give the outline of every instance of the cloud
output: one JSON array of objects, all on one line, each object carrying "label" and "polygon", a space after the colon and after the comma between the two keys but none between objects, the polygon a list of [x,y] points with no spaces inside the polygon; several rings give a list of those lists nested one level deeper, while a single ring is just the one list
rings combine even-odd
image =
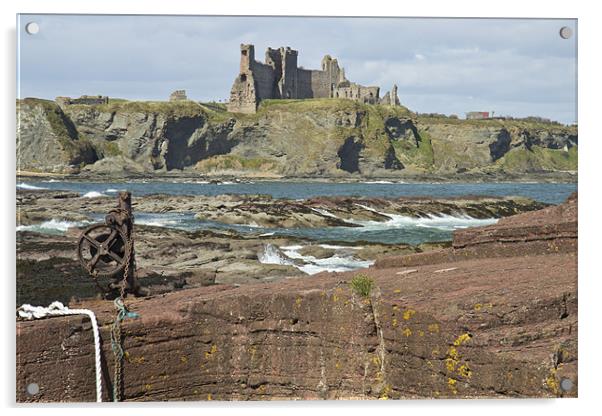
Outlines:
[{"label": "cloud", "polygon": [[[20,32],[20,95],[50,98],[60,95],[102,94],[133,99],[165,99],[174,89],[186,89],[189,97],[200,100],[227,99],[233,78],[238,74],[239,43],[255,43],[257,60],[263,60],[265,47],[291,46],[299,51],[299,64],[307,68],[318,68],[323,55],[328,54],[338,58],[349,79],[367,85],[378,85],[388,91],[393,83],[397,83],[402,103],[419,112],[461,113],[473,110],[490,110],[515,116],[538,115],[572,123],[576,118],[576,22],[571,20],[537,19],[301,18],[166,16],[21,15],[22,22],[36,21],[40,26],[40,34],[33,36]],[[557,32],[562,25],[573,28],[575,35],[569,40],[562,40]]]}]

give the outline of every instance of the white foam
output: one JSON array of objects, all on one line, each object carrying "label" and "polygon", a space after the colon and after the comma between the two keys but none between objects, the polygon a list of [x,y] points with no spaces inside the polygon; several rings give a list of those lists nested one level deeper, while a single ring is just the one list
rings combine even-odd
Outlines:
[{"label": "white foam", "polygon": [[[307,274],[311,275],[323,272],[339,272],[350,271],[362,268],[366,268],[375,263],[371,260],[360,260],[348,255],[335,254],[331,257],[320,259],[313,256],[305,256],[298,252],[305,246],[298,245],[284,246],[279,248],[272,244],[268,244],[264,246],[264,251],[257,256],[261,263],[268,264],[292,265]],[[340,247],[338,246],[328,246],[331,247]]]},{"label": "white foam", "polygon": [[312,206],[311,210],[318,213],[323,216],[327,217],[334,218],[338,219],[339,217],[324,209],[317,208],[313,208]]},{"label": "white foam", "polygon": [[433,228],[446,231],[451,231],[458,229],[495,224],[499,220],[495,218],[478,219],[465,215],[454,216],[450,215],[430,215],[426,217],[414,217],[380,212],[373,208],[359,204],[355,205],[383,216],[391,218],[385,222],[371,220],[365,221],[350,219],[344,221],[359,225],[363,227],[360,231],[369,231],[387,229],[395,229],[415,227],[426,228]]},{"label": "white foam", "polygon": [[53,234],[60,233],[65,233],[69,228],[80,227],[91,223],[88,221],[72,221],[56,219],[52,219],[38,224],[26,225],[20,225],[16,227],[16,232],[23,231],[32,231],[44,233],[49,233]]},{"label": "white foam", "polygon": [[281,248],[282,250],[291,251],[297,251],[303,248],[305,246],[299,245],[291,245],[289,246],[282,246]]},{"label": "white foam", "polygon": [[263,252],[259,253],[258,258],[259,262],[263,264],[273,264],[288,265],[292,265],[293,263],[290,259],[283,255],[283,254],[275,245],[271,244],[265,244]]},{"label": "white foam", "polygon": [[308,264],[297,267],[306,273],[311,275],[323,272],[340,272],[351,271],[363,268],[367,268],[374,264],[374,260],[361,260],[350,257],[342,257],[335,255],[331,257],[323,259],[317,259]]},{"label": "white foam", "polygon": [[149,226],[164,227],[168,227],[172,226],[179,225],[179,221],[173,218],[159,217],[155,217],[153,216],[148,218],[140,218],[135,220],[136,224]]},{"label": "white foam", "polygon": [[319,244],[320,247],[327,249],[340,250],[345,249],[360,250],[364,247],[346,246],[333,245],[325,244]]},{"label": "white foam", "polygon": [[20,183],[15,186],[19,189],[30,190],[43,190],[48,189],[48,188],[32,185],[25,183]]},{"label": "white foam", "polygon": [[110,193],[116,193],[120,191],[118,189],[110,188],[108,189],[106,189],[105,192]]},{"label": "white foam", "polygon": [[90,191],[81,196],[84,198],[91,198],[103,197],[108,196],[100,192],[94,191]]},{"label": "white foam", "polygon": [[395,184],[395,182],[380,180],[382,181],[369,181],[363,182],[361,183],[370,184]]}]

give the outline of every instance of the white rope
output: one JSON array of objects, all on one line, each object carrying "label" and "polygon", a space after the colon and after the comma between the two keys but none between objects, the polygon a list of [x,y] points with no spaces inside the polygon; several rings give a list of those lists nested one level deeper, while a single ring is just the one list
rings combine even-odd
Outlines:
[{"label": "white rope", "polygon": [[38,306],[34,306],[27,304],[22,305],[17,311],[20,317],[26,319],[40,319],[49,316],[80,315],[86,315],[90,318],[94,337],[95,351],[96,383],[96,402],[102,402],[102,375],[101,364],[100,341],[98,326],[94,312],[88,309],[71,309],[64,306],[61,302],[55,301],[47,307]]}]

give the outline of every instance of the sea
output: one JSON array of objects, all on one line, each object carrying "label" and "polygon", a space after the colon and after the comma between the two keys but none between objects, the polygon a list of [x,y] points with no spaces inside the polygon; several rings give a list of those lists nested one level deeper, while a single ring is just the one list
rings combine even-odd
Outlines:
[{"label": "sea", "polygon": [[[450,241],[454,230],[470,227],[494,224],[498,218],[477,219],[465,216],[442,215],[425,218],[413,218],[392,213],[381,212],[390,219],[383,222],[371,221],[354,221],[355,227],[281,228],[264,228],[255,224],[235,225],[197,219],[194,212],[176,212],[158,213],[134,212],[136,224],[178,229],[190,231],[203,230],[229,230],[264,238],[284,237],[298,241],[303,244],[280,247],[267,243],[258,257],[264,263],[300,265],[300,269],[309,275],[322,271],[344,271],[367,267],[374,262],[358,260],[351,253],[363,244],[408,244],[415,245],[428,242]],[[204,181],[159,181],[141,180],[129,182],[96,182],[52,180],[19,182],[16,188],[34,190],[63,190],[77,192],[83,198],[96,198],[116,195],[120,190],[129,190],[133,197],[154,194],[187,195],[254,194],[270,195],[274,198],[303,199],[321,196],[342,196],[392,198],[407,196],[449,197],[476,196],[521,196],[552,204],[559,204],[578,188],[576,183],[408,183],[388,181],[373,181],[346,183],[305,181],[283,181],[229,182],[211,183]],[[86,225],[103,220],[105,213],[92,214],[90,221],[74,221],[68,218],[57,217],[39,224],[18,226],[17,231],[28,230],[52,234],[64,234],[70,227]],[[319,244],[325,247],[338,249],[337,254],[328,259],[317,259],[299,254],[299,250],[308,244]],[[290,259],[303,260],[294,262]]]}]

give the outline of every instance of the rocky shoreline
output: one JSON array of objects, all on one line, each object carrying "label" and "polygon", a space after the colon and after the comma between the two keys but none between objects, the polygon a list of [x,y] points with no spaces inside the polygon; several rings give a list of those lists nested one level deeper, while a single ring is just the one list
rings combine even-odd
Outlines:
[{"label": "rocky shoreline", "polygon": [[203,174],[187,169],[165,172],[139,173],[108,172],[104,173],[90,172],[81,172],[76,174],[56,173],[40,171],[36,172],[18,171],[16,177],[17,183],[24,181],[37,180],[56,180],[89,182],[138,181],[150,180],[157,181],[185,182],[190,181],[204,181],[217,184],[233,182],[238,183],[247,183],[251,181],[279,181],[296,182],[301,181],[306,182],[363,183],[361,182],[376,183],[485,183],[497,182],[520,183],[578,183],[578,171],[530,172],[513,173],[509,172],[463,173],[431,174],[427,173],[386,176],[360,175],[342,176],[308,175],[299,176],[277,175],[262,175],[246,172],[238,172],[234,174]]},{"label": "rocky shoreline", "polygon": [[[361,233],[353,240],[339,241],[336,234],[317,240],[308,237],[313,230],[362,230],[367,225],[385,228],[392,219],[427,220],[449,217],[453,218],[492,219],[543,208],[548,205],[523,198],[470,197],[441,199],[425,198],[403,198],[393,199],[350,197],[324,197],[298,201],[255,195],[196,196],[154,194],[134,197],[135,239],[139,279],[154,294],[213,284],[245,284],[279,280],[301,275],[313,274],[323,270],[346,270],[367,267],[380,257],[416,253],[448,246],[450,241],[428,242],[417,244],[391,244],[362,240]],[[96,286],[76,261],[77,239],[83,228],[92,223],[102,221],[103,215],[115,206],[115,198],[109,196],[83,197],[77,192],[41,190],[17,190],[17,244],[18,302],[42,304],[58,299],[68,304],[72,297],[83,298],[96,296]],[[194,225],[209,221],[210,228],[188,228],[172,223],[183,217]]]},{"label": "rocky shoreline", "polygon": [[[124,321],[124,342],[128,355],[124,363],[124,400],[129,401],[185,400],[363,399],[517,397],[576,397],[578,389],[577,356],[577,197],[575,193],[563,204],[505,217],[494,225],[456,230],[450,245],[410,253],[388,253],[367,270],[342,273],[321,273],[309,278],[297,275],[281,281],[256,280],[255,284],[213,284],[207,287],[191,287],[127,301],[142,318]],[[81,316],[17,322],[17,402],[94,400],[93,352],[89,322]],[[165,250],[165,257],[199,249],[195,244],[214,244],[206,233],[193,238],[183,232],[140,226],[140,251]],[[33,261],[33,255],[53,261],[69,251],[71,230],[64,236],[49,236],[28,232],[19,232],[18,259]],[[113,368],[108,332],[115,312],[111,302],[90,299],[72,302],[72,306],[91,308],[99,317],[106,368]],[[353,282],[357,278],[372,281],[372,288],[367,294],[357,290]],[[37,396],[26,395],[25,386],[34,378],[41,388]],[[561,389],[561,380],[568,378],[573,383],[570,390]],[[67,260],[55,268],[56,275],[66,272]],[[111,386],[111,375],[107,369],[106,382]]]}]

